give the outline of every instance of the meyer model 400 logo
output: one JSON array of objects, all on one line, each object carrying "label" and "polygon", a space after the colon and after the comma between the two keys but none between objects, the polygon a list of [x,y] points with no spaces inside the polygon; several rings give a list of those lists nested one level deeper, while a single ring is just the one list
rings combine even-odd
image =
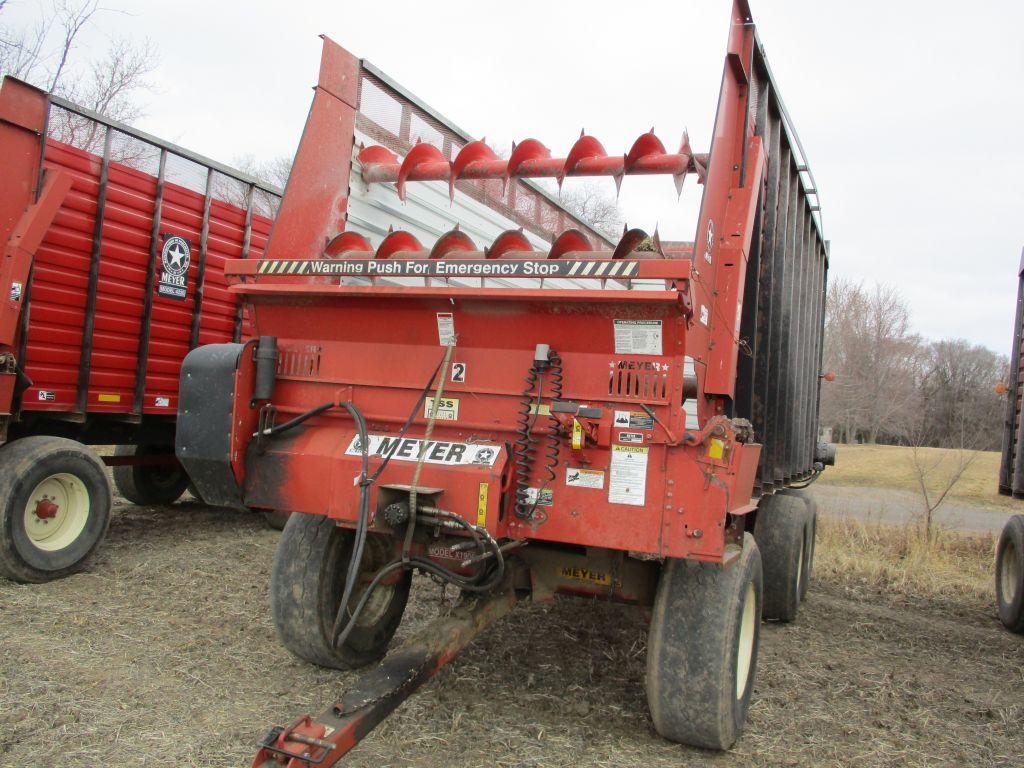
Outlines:
[{"label": "meyer model 400 logo", "polygon": [[185,300],[187,296],[187,282],[191,253],[190,241],[178,235],[165,234],[161,253],[160,276],[158,288],[158,295],[168,298],[180,300]]}]

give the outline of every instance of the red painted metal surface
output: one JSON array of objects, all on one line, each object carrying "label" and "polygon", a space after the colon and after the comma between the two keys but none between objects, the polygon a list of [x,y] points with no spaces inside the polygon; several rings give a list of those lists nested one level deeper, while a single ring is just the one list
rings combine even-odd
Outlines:
[{"label": "red painted metal surface", "polygon": [[[781,222],[794,234],[782,248],[764,248],[770,260],[760,280],[761,224],[777,215],[761,200],[769,187],[800,201],[800,236],[809,243],[811,212],[796,164],[783,184],[768,169],[763,133],[774,119],[774,147],[782,146],[784,106],[754,82],[775,86],[759,51],[746,2],[735,0],[710,154],[696,155],[684,133],[679,152],[670,155],[653,131],[642,134],[623,155],[610,156],[598,139],[583,132],[564,158],[557,158],[536,138],[514,145],[509,160],[498,159],[482,140],[453,153],[450,145],[411,142],[397,154],[381,146],[363,147],[356,156],[364,183],[396,182],[399,197],[416,181],[448,181],[450,195],[470,180],[511,181],[534,177],[612,176],[618,185],[630,174],[668,174],[680,192],[685,174],[695,173],[704,188],[695,242],[664,248],[658,236],[627,228],[613,248],[595,249],[585,233],[563,227],[546,251],[532,248],[523,234],[512,229],[479,246],[458,229],[443,234],[429,250],[406,232],[392,231],[372,254],[366,242],[331,232],[293,249],[270,243],[267,258],[226,264],[232,292],[251,308],[256,334],[274,338],[281,359],[303,358],[303,365],[277,371],[273,396],[236,426],[231,437],[235,475],[246,506],[327,516],[351,529],[360,521],[396,547],[403,523],[382,513],[399,499],[430,497],[421,533],[443,538],[438,509],[462,518],[511,550],[508,560],[525,568],[571,551],[579,558],[648,555],[730,564],[752,511],[762,451],[747,411],[737,411],[738,355],[764,327],[760,313],[744,308],[748,283],[764,293],[780,292],[776,314],[789,316],[788,302],[814,303],[809,280],[793,278],[794,264],[824,276],[809,247],[796,246],[797,218]],[[285,765],[279,749],[311,746],[330,765],[364,734],[336,709],[317,721],[305,717],[266,743],[255,765]],[[314,101],[299,155],[349,165],[352,146],[324,145],[332,117],[344,120],[344,105]],[[295,228],[319,211],[345,208],[346,184],[321,184],[324,168],[306,178],[292,173],[310,210],[285,207]],[[640,578],[624,591],[611,574],[604,580],[546,584],[545,588],[649,602],[653,593]],[[785,371],[810,360],[807,331],[800,353],[781,359]],[[369,475],[389,459],[378,478],[359,485],[364,447],[369,453]],[[366,420],[369,446],[342,405],[358,408]],[[328,42],[324,61],[354,61]],[[426,381],[436,368],[444,378],[443,398]],[[788,282],[773,284],[771,270],[786,262]],[[805,463],[781,482],[812,474]],[[443,417],[426,398],[430,393],[443,400]],[[261,410],[259,436],[253,435],[252,418]],[[786,164],[795,159],[786,137]],[[452,559],[428,553],[436,565]],[[409,525],[406,548],[418,530]],[[741,321],[753,328],[741,338]],[[531,584],[545,584],[534,570]]]},{"label": "red painted metal surface", "polygon": [[[47,94],[7,77],[0,92],[0,226],[8,257],[0,277],[6,300],[0,310],[0,344],[11,350],[23,346],[25,356],[17,362],[33,383],[21,394],[21,410],[80,415],[79,375],[86,366],[85,412],[95,413],[175,416],[180,363],[191,347],[200,261],[205,261],[196,344],[230,341],[234,337],[238,302],[229,292],[223,269],[226,260],[262,256],[273,221],[254,212],[246,235],[246,210],[211,193],[204,254],[200,251],[206,194],[168,179],[163,182],[159,221],[154,223],[159,180],[141,153],[124,152],[109,161],[102,205],[100,201],[104,160],[102,154],[104,125],[81,122],[100,139],[84,149],[47,135]],[[192,256],[186,278],[188,290],[184,301],[165,298],[153,290],[141,408],[134,407],[140,361],[140,335],[144,333],[147,281],[153,257],[153,231],[157,234],[155,270],[159,270],[159,246],[165,233],[191,240]],[[96,232],[100,231],[94,307],[90,313],[88,298]],[[24,286],[19,301],[10,301],[12,282]],[[91,321],[90,354],[85,360],[87,318]],[[20,330],[25,302],[29,308],[29,322]],[[34,206],[41,168],[45,181]],[[70,138],[78,143],[86,131],[81,127]]]},{"label": "red painted metal surface", "polygon": [[[272,405],[280,415],[297,414],[325,401],[353,400],[364,413],[373,433],[393,436],[405,419],[421,385],[440,357],[440,315],[457,330],[456,361],[472,372],[464,381],[446,381],[445,396],[459,403],[457,415],[434,426],[434,441],[511,445],[516,441],[516,415],[535,346],[543,342],[559,353],[565,375],[561,399],[601,408],[601,417],[588,420],[580,448],[568,446],[572,422],[559,421],[558,479],[550,481],[556,500],[538,519],[522,520],[512,515],[514,458],[506,455],[485,466],[423,465],[420,485],[444,489],[442,505],[468,518],[483,519],[495,539],[520,538],[720,561],[726,547],[726,514],[748,512],[760,446],[742,443],[723,414],[738,350],[737,327],[759,180],[763,173],[760,144],[743,120],[745,88],[742,69],[726,66],[710,167],[702,167],[684,139],[682,152],[669,156],[653,131],[643,134],[624,155],[609,157],[598,140],[583,133],[564,159],[553,158],[538,140],[518,143],[506,163],[479,141],[468,145],[451,162],[433,144],[417,143],[400,162],[381,147],[362,148],[358,156],[365,182],[396,181],[400,196],[412,181],[553,176],[561,182],[566,176],[698,173],[706,183],[694,260],[667,257],[656,237],[651,251],[636,251],[651,240],[641,230],[626,231],[614,251],[592,251],[583,233],[563,231],[547,253],[521,249],[521,238],[507,232],[482,251],[458,228],[442,236],[429,252],[407,233],[391,232],[372,257],[360,240],[346,251],[332,231],[329,261],[311,239],[295,250],[271,241],[267,259],[227,263],[226,272],[241,281],[232,288],[252,309],[257,334],[277,337],[282,354],[316,345],[318,365],[305,376],[279,375]],[[354,474],[359,460],[350,449],[356,434],[349,418],[332,411],[250,453],[243,484],[244,501],[251,506],[330,515],[351,526],[356,521],[358,488],[343,479]],[[291,182],[302,187],[301,208],[286,197],[277,228],[289,231],[329,208],[343,210],[346,187],[318,182],[334,161],[348,167],[348,150],[324,139],[331,120],[343,119],[349,104],[319,88],[307,123],[299,159],[328,153],[308,178],[293,172]],[[430,280],[454,274],[510,278],[657,279],[666,281],[662,290],[575,290],[439,285]],[[567,484],[561,473],[572,464],[614,475],[613,457],[634,447],[642,452],[647,468],[628,501]],[[683,392],[685,356],[697,361],[699,423],[719,425],[715,431],[687,435]],[[344,285],[321,276],[423,277],[424,285]],[[658,344],[632,351],[618,324],[659,329]],[[410,485],[414,463],[398,460],[388,465],[379,485]],[[734,19],[728,56],[749,54],[753,33]],[[615,426],[616,411],[651,413],[634,428]],[[352,60],[327,41],[324,57],[347,67]],[[240,430],[234,437],[243,455],[252,433]],[[538,461],[529,481],[542,486],[544,469]],[[538,438],[551,428],[548,418],[532,425]],[[422,434],[426,415],[419,413],[410,435]],[[476,509],[482,486],[488,487],[486,511]]]}]

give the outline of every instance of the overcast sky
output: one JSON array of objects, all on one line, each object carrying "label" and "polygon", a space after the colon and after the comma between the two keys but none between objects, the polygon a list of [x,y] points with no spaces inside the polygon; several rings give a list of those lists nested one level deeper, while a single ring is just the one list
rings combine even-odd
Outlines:
[{"label": "overcast sky", "polygon": [[[614,155],[652,126],[671,150],[686,127],[697,152],[707,148],[720,79],[729,14],[728,0],[611,3],[591,2],[293,2],[254,0],[247,2],[104,0],[103,5],[126,13],[105,13],[83,37],[77,56],[101,55],[109,37],[149,37],[159,46],[162,60],[152,79],[157,88],[138,127],[219,160],[294,154],[318,71],[321,32],[373,63],[458,125],[498,146],[534,136],[561,155],[585,127]],[[1024,119],[1024,1],[825,2],[809,0],[750,0],[755,21],[821,191],[826,236],[831,242],[831,274],[894,284],[908,298],[917,330],[928,337],[960,336],[1009,354],[1018,268],[1024,242],[1024,144],[1019,135]],[[670,180],[629,178],[623,184],[621,203],[629,222],[670,239],[692,239],[699,189],[691,180],[678,206]],[[12,0],[3,16],[11,27],[37,18],[42,0]]]}]

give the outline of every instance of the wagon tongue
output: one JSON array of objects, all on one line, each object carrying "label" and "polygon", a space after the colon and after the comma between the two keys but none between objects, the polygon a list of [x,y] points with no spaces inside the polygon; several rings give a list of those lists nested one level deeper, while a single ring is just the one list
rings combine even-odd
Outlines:
[{"label": "wagon tongue", "polygon": [[253,768],[301,768],[333,766],[393,711],[445,665],[451,661],[479,634],[510,612],[519,599],[514,588],[517,572],[514,566],[506,576],[503,586],[484,598],[463,600],[448,614],[437,618],[398,649],[392,652],[375,668],[362,676],[342,698],[315,718],[307,714],[286,727],[273,727],[259,744],[260,748],[252,764]]}]

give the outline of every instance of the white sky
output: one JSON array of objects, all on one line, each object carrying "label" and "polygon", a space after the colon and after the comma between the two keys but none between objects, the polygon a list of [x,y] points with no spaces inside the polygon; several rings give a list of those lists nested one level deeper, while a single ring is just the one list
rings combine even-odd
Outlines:
[{"label": "white sky", "polygon": [[[101,55],[109,36],[150,37],[162,53],[142,129],[224,162],[249,153],[260,159],[294,153],[316,81],[322,32],[373,63],[458,125],[498,146],[533,136],[561,156],[584,127],[612,154],[626,151],[636,136],[653,126],[671,151],[687,127],[696,151],[706,151],[719,86],[730,0],[659,2],[384,2],[252,0],[248,2],[105,0],[104,5],[127,13],[105,13],[83,37],[78,56]],[[1024,84],[1024,3],[1019,0],[816,2],[812,0],[751,0],[753,16],[822,193],[825,235],[831,240],[832,274],[896,284],[910,303],[916,329],[928,337],[961,336],[1008,355],[1024,226],[1024,144],[1021,140]],[[690,180],[679,207],[669,179],[625,179],[621,203],[630,224],[652,231],[656,223],[666,239],[691,239],[698,187]],[[37,17],[41,0],[12,0],[3,17],[13,27]]]}]

